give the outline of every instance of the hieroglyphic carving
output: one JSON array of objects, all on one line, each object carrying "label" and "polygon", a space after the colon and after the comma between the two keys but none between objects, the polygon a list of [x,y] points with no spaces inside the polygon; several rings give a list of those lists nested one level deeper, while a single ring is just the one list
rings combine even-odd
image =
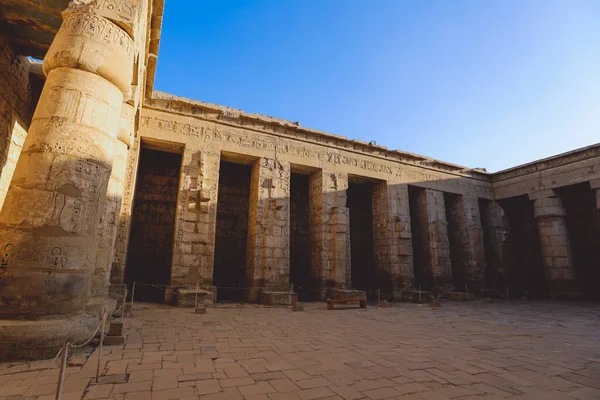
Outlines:
[{"label": "hieroglyphic carving", "polygon": [[61,28],[65,34],[86,37],[94,40],[98,40],[110,45],[115,49],[127,54],[131,59],[132,66],[133,64],[134,45],[132,38],[116,25],[108,20],[104,18],[91,14],[69,13],[64,18]]},{"label": "hieroglyphic carving", "polygon": [[453,192],[461,193],[468,190],[479,196],[487,198],[491,197],[491,187],[487,184],[480,184],[468,178],[446,172],[407,166],[392,159],[386,160],[370,155],[354,155],[343,150],[331,150],[322,146],[321,142],[301,132],[295,134],[298,140],[262,135],[245,129],[222,125],[204,126],[202,122],[182,122],[153,115],[143,115],[142,120],[142,126],[147,128],[165,132],[170,132],[184,137],[200,139],[200,143],[212,149],[219,142],[236,146],[266,151],[281,155],[295,156],[320,165],[326,163],[354,168],[371,173],[389,175],[388,181],[401,183],[414,182],[430,182],[443,185],[444,189]]}]

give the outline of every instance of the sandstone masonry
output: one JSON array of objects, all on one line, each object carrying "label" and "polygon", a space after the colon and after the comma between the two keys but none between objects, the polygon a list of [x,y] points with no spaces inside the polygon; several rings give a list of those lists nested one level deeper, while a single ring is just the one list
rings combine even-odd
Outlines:
[{"label": "sandstone masonry", "polygon": [[[137,300],[186,304],[199,287],[203,299],[245,301],[289,305],[296,301],[363,296],[393,300],[421,298],[422,291],[432,295],[531,296],[598,298],[600,243],[600,144],[492,174],[303,127],[292,122],[152,91],[164,4],[159,0],[116,0],[91,2],[72,0],[50,34],[24,43],[18,35],[0,34],[0,294],[0,358],[31,357],[53,354],[63,342],[89,337],[97,325],[101,308],[106,301],[113,310],[136,285]],[[0,17],[17,32],[34,32],[36,27],[8,17],[27,10],[23,4]],[[28,55],[44,56],[43,64],[27,60]],[[50,10],[57,2],[44,2]]]}]

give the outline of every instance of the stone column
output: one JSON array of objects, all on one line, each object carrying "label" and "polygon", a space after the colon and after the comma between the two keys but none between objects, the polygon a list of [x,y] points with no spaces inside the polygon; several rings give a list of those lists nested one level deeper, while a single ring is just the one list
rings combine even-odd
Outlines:
[{"label": "stone column", "polygon": [[492,201],[484,200],[480,211],[483,222],[484,237],[487,266],[486,274],[488,286],[498,289],[504,289],[506,282],[506,245],[508,229],[508,225],[505,219],[504,211],[497,201]]},{"label": "stone column", "polygon": [[[455,291],[462,291],[465,289],[462,285],[468,285],[471,293],[477,288],[483,288],[485,285],[485,269],[486,265],[484,248],[483,231],[481,224],[481,220],[478,199],[474,197],[469,197],[460,195],[452,196],[453,200],[449,205],[447,211],[452,223],[448,225],[456,230],[447,233],[456,242],[451,247],[451,251],[456,251],[459,257],[453,258],[459,265],[453,265],[455,272],[458,271],[462,283],[461,287],[455,288]],[[457,284],[455,278],[453,283]]]},{"label": "stone column", "polygon": [[183,155],[182,186],[178,215],[175,242],[174,259],[171,276],[171,285],[187,285],[194,286],[198,282],[204,289],[212,287],[215,245],[218,185],[219,179],[220,153],[211,153],[195,149],[186,148]]},{"label": "stone column", "polygon": [[249,289],[248,294],[248,301],[278,302],[276,298],[265,298],[265,292],[270,293],[274,292],[289,293],[289,257],[290,219],[289,215],[290,177],[290,162],[262,158],[254,163],[251,174],[250,203],[248,227],[246,274]]},{"label": "stone column", "polygon": [[424,229],[426,232],[426,240],[424,244],[427,259],[425,267],[427,279],[430,288],[448,288],[452,287],[452,275],[449,244],[446,215],[443,192],[429,189],[425,189],[420,193],[419,198],[420,205],[419,210],[422,210],[421,221],[424,225]]},{"label": "stone column", "polygon": [[378,287],[382,289],[384,298],[400,296],[398,289],[413,288],[414,273],[412,253],[412,241],[410,215],[408,199],[408,185],[392,185],[387,182],[381,182],[373,186],[372,199],[373,211],[374,252],[378,281]]},{"label": "stone column", "polygon": [[349,287],[351,280],[349,221],[349,211],[346,205],[346,191],[348,187],[348,174],[328,171],[320,171],[311,175],[309,183],[310,189],[310,207],[309,211],[310,237],[314,286],[318,293],[316,297],[320,299],[327,297],[329,288],[344,289]]},{"label": "stone column", "polygon": [[83,311],[90,294],[90,276],[94,268],[97,245],[96,231],[111,171],[113,153],[124,96],[130,89],[134,53],[132,37],[118,25],[101,15],[92,14],[97,8],[77,4],[64,12],[64,21],[44,59],[43,68],[47,78],[0,215],[0,246],[5,252],[2,263],[2,285],[0,289],[0,317],[10,321],[0,323],[4,335],[0,357],[6,359],[15,355],[26,357],[53,354],[66,340],[79,341],[92,333],[98,324],[97,316],[90,316]]},{"label": "stone column", "polygon": [[122,110],[119,126],[118,139],[115,144],[111,174],[109,179],[107,192],[99,222],[97,234],[98,240],[98,249],[96,255],[96,263],[91,282],[91,296],[98,299],[99,305],[107,298],[112,263],[114,257],[118,223],[124,191],[124,182],[126,173],[128,149],[133,145],[135,125],[134,121],[135,111],[132,105],[125,103]]},{"label": "stone column", "polygon": [[567,292],[576,290],[574,265],[566,217],[566,212],[561,199],[554,190],[543,190],[529,195],[530,200],[534,200],[534,216],[537,222],[543,260],[545,286],[550,293]]},{"label": "stone column", "polygon": [[141,141],[139,136],[134,138],[132,147],[128,152],[125,179],[125,183],[121,205],[114,249],[114,256],[111,268],[110,280],[112,292],[114,285],[115,297],[124,290],[124,276],[127,254],[133,207],[134,190],[136,185],[137,171],[138,166]]},{"label": "stone column", "polygon": [[590,180],[590,187],[595,191],[596,199],[596,209],[599,210],[600,210],[600,179]]}]

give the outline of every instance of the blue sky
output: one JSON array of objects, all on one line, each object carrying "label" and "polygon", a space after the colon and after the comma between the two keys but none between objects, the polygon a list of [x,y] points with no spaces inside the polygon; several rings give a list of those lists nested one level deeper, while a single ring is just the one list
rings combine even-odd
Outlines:
[{"label": "blue sky", "polygon": [[166,1],[155,88],[178,95],[295,121],[308,127],[420,154],[471,167],[482,167],[495,171],[599,142],[600,138],[600,1],[554,0],[274,0]]}]

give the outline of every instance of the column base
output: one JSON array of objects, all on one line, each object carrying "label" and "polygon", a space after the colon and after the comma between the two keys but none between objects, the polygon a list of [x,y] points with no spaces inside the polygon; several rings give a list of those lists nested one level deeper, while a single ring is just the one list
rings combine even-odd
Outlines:
[{"label": "column base", "polygon": [[96,314],[80,312],[67,316],[59,316],[33,320],[10,320],[6,319],[0,320],[0,360],[6,361],[11,360],[37,359],[51,357],[56,355],[65,342],[79,344],[89,339],[99,326],[100,321]]},{"label": "column base", "polygon": [[260,303],[265,305],[278,306],[286,306],[295,305],[298,300],[298,296],[294,293],[290,292],[276,291],[262,291],[260,294]]},{"label": "column base", "polygon": [[348,289],[344,289],[328,288],[326,295],[325,300],[328,298],[333,300],[336,299],[364,298],[367,298],[366,292],[361,290]]},{"label": "column base", "polygon": [[474,300],[475,298],[475,294],[473,293],[459,292],[445,292],[442,297],[445,299],[455,301],[467,301]]},{"label": "column base", "polygon": [[194,287],[191,286],[186,288],[181,288],[181,287],[173,289],[172,303],[180,307],[194,307],[196,304],[196,294],[197,296],[197,302],[198,306],[202,306],[207,302],[211,304],[214,302],[214,293],[216,290],[215,286],[209,289],[205,288],[198,288],[198,290]]},{"label": "column base", "polygon": [[409,290],[405,290],[402,294],[402,300],[414,303],[428,303],[435,298],[434,294],[430,291]]}]

